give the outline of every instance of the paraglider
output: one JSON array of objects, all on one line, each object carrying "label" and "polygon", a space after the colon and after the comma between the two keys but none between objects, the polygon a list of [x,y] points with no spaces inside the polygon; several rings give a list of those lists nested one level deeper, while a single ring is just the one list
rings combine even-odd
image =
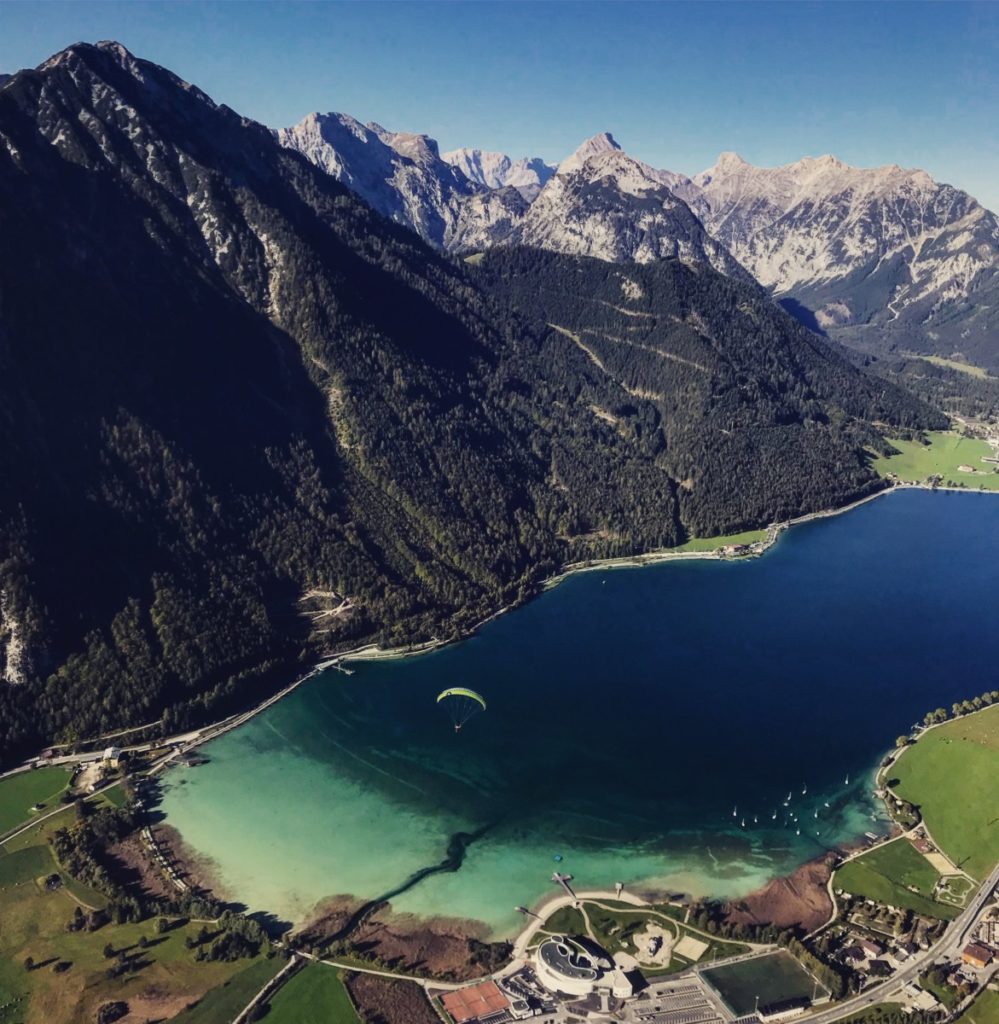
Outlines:
[{"label": "paraglider", "polygon": [[443,703],[450,716],[456,733],[475,714],[486,709],[486,702],[481,695],[470,689],[458,687],[446,689],[439,694],[436,701],[439,705]]}]

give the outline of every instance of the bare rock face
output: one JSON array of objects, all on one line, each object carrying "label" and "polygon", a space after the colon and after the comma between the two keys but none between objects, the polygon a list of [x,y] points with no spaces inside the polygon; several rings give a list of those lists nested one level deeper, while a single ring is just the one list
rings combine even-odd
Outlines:
[{"label": "bare rock face", "polygon": [[537,157],[514,159],[502,153],[477,149],[462,148],[442,154],[442,159],[460,170],[469,179],[492,190],[511,186],[536,194],[556,172],[556,168]]},{"label": "bare rock face", "polygon": [[591,256],[612,262],[649,262],[664,258],[679,258],[691,263],[704,263],[733,278],[749,280],[749,276],[723,246],[710,236],[688,205],[672,190],[687,181],[679,175],[657,171],[608,143],[614,142],[608,134],[589,141],[560,166],[558,174],[543,188],[508,241],[575,255]]},{"label": "bare rock face", "polygon": [[862,327],[904,340],[905,345],[948,354],[957,350],[988,365],[999,366],[999,346],[994,343],[999,324],[999,220],[964,191],[935,181],[925,172],[892,165],[869,169],[851,167],[828,155],[774,168],[757,168],[733,153],[722,153],[716,165],[693,178],[694,192],[687,197],[707,228],[758,281],[779,296],[791,296],[815,310],[821,327],[843,331],[856,340]]},{"label": "bare rock face", "polygon": [[707,232],[680,195],[686,192],[699,198],[700,193],[685,176],[657,170],[626,155],[610,133],[603,132],[587,140],[556,169],[535,158],[515,160],[501,153],[461,148],[440,157],[436,142],[423,135],[389,132],[375,124],[363,125],[346,114],[311,115],[293,128],[276,133],[281,144],[298,151],[361,196],[380,213],[413,229],[434,246],[459,254],[480,251],[502,244],[525,245],[576,255],[587,255],[614,262],[642,262],[671,257],[707,264],[728,275],[747,280],[749,276]]},{"label": "bare rock face", "polygon": [[277,132],[278,141],[285,146],[298,151],[359,195],[383,216],[411,228],[425,240],[442,248],[453,234],[461,201],[485,189],[441,158],[436,141],[424,135],[402,132],[391,132],[374,123],[363,125],[350,115],[337,113],[324,114],[312,113],[297,125]]},{"label": "bare rock face", "polygon": [[12,684],[22,684],[29,678],[31,665],[24,627],[19,616],[14,611],[10,597],[0,588],[0,680]]}]

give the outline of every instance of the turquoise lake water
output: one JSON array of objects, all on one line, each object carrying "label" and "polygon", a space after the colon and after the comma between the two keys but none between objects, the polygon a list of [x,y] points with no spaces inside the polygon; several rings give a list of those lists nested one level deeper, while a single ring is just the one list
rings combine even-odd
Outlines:
[{"label": "turquoise lake water", "polygon": [[[690,561],[579,574],[461,644],[407,660],[355,663],[353,676],[328,670],[249,723],[203,748],[211,763],[166,774],[162,810],[192,848],[213,861],[226,896],[300,924],[323,899],[339,895],[374,898],[394,890],[421,869],[441,862],[454,833],[476,833],[458,870],[428,876],[391,902],[398,912],[474,919],[498,936],[518,930],[516,907],[548,894],[553,869],[569,871],[583,889],[614,884],[727,896],[742,895],[838,842],[881,827],[870,792],[873,769],[894,738],[928,710],[994,688],[999,649],[994,613],[999,586],[999,500],[995,496],[907,490],[842,515],[791,529],[765,557],[741,562]],[[469,686],[483,693],[490,706],[456,734],[434,697],[447,686]]]}]

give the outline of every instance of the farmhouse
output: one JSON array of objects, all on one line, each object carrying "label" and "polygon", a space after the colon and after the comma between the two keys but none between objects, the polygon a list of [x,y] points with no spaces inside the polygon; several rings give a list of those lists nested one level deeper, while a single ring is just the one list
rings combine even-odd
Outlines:
[{"label": "farmhouse", "polygon": [[991,963],[993,956],[991,949],[979,943],[972,943],[965,947],[962,953],[962,959],[965,964],[981,969],[986,967]]}]

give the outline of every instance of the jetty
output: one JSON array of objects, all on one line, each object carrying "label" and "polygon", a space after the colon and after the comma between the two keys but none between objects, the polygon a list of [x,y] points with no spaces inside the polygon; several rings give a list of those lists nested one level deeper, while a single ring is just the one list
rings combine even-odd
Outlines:
[{"label": "jetty", "polygon": [[578,899],[570,884],[573,877],[572,875],[555,871],[552,876],[551,881],[560,885],[571,899],[578,904]]}]

